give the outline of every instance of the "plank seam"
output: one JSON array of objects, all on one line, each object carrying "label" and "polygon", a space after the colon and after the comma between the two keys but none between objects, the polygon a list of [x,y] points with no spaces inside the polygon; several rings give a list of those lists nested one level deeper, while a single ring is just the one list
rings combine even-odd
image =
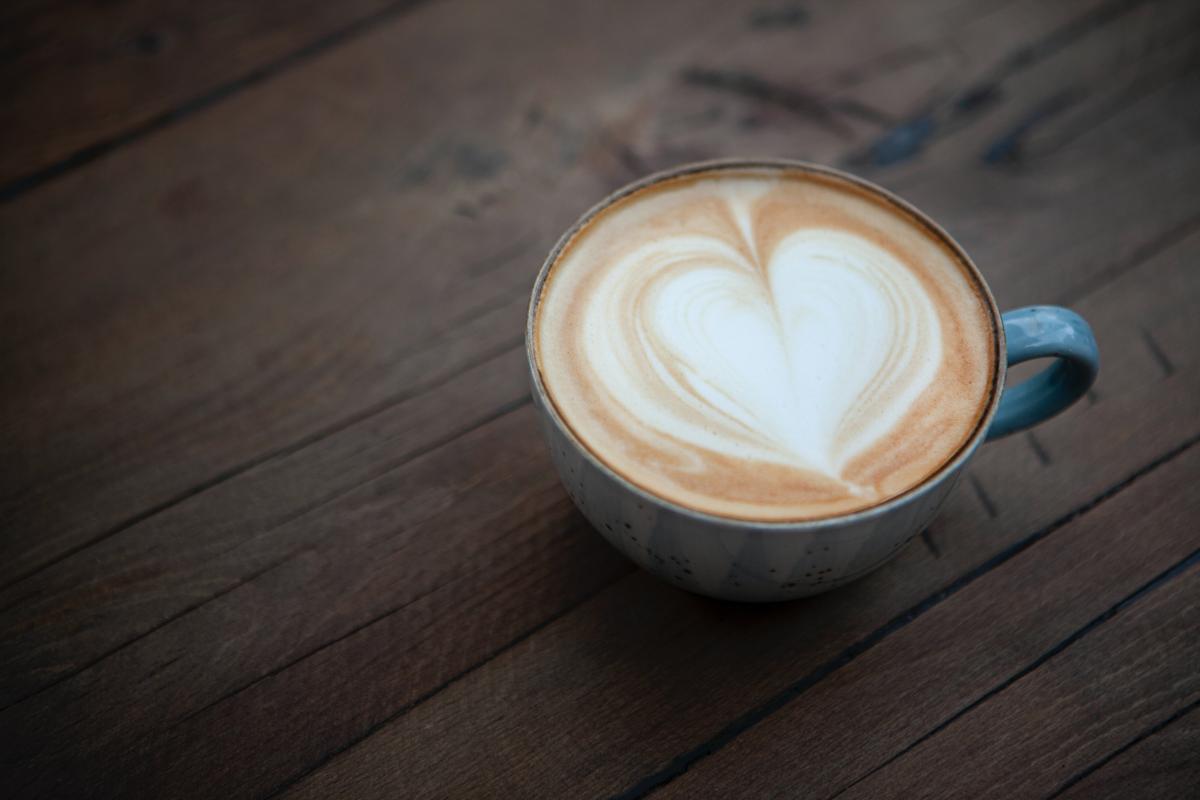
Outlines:
[{"label": "plank seam", "polygon": [[62,675],[50,682],[0,708],[1,714],[83,673],[123,650],[133,645],[183,617],[254,581],[285,563],[303,551],[302,549],[293,552],[244,578],[239,580],[204,599],[192,604],[162,620],[136,636],[106,651],[77,669]]},{"label": "plank seam", "polygon": [[6,204],[41,186],[213,106],[224,100],[369,32],[393,16],[420,5],[429,0],[400,0],[308,43],[239,77],[221,84],[174,107],[158,113],[127,129],[80,148],[64,158],[0,185],[0,205]]},{"label": "plank seam", "polygon": [[1016,75],[1041,63],[1140,6],[1145,5],[1149,0],[1115,0],[1081,15],[1035,41],[1010,51],[986,76],[955,93],[947,100],[891,128],[864,150],[847,156],[843,162],[851,167],[864,165],[887,166],[911,159],[933,142],[944,138],[967,124],[973,116],[1000,97],[1002,84]]},{"label": "plank seam", "polygon": [[817,683],[853,661],[889,637],[994,569],[1002,565],[1053,533],[1116,496],[1142,478],[1185,453],[1200,441],[1200,435],[1196,435],[1155,459],[1086,503],[1009,546],[953,581],[944,588],[925,598],[852,644],[837,655],[770,698],[740,715],[703,743],[676,756],[663,768],[648,775],[613,797],[628,800],[644,797],[670,783],[697,763],[722,749],[742,734],[761,723],[799,697]]},{"label": "plank seam", "polygon": [[[531,397],[526,395],[519,399],[505,404],[484,418],[433,443],[409,454],[401,461],[389,465],[382,471],[343,489],[296,514],[289,515],[285,520],[255,536],[265,535],[353,491],[363,485],[453,442],[459,438],[483,427],[531,402]],[[188,607],[141,633],[72,671],[0,708],[1,713],[94,667],[109,657],[134,644],[167,625],[246,584],[307,548],[291,554],[268,569],[241,580],[198,603]]]},{"label": "plank seam", "polygon": [[1060,654],[1098,628],[1154,591],[1162,587],[1200,562],[1200,549],[1197,549],[1132,592],[1051,647],[1031,662],[944,720],[889,758],[829,796],[829,800],[840,796],[864,780],[881,771],[951,726],[960,719],[991,700],[1016,683]]},{"label": "plank seam", "polygon": [[7,592],[15,586],[99,543],[103,542],[222,484],[274,460],[288,457],[394,407],[416,399],[443,386],[467,372],[519,348],[523,343],[523,337],[510,340],[465,363],[461,369],[443,378],[394,395],[274,450],[229,468],[185,490],[174,496],[128,518],[91,538],[16,576],[0,587],[0,593]]},{"label": "plank seam", "polygon": [[[331,639],[291,659],[283,664],[272,668],[226,692],[219,697],[184,715],[171,724],[169,728],[177,727],[264,681],[275,677],[325,650],[398,613],[462,578],[458,575],[435,585],[406,601],[372,616]],[[507,572],[514,571],[512,567]]]},{"label": "plank seam", "polygon": [[1094,276],[1084,281],[1078,286],[1063,293],[1054,303],[1058,305],[1072,305],[1093,294],[1119,278],[1126,273],[1144,264],[1153,258],[1168,251],[1185,241],[1200,228],[1200,213],[1187,218],[1165,230],[1160,232],[1138,245],[1129,256],[1103,268]]},{"label": "plank seam", "polygon": [[331,761],[359,744],[412,710],[492,661],[510,651],[560,619],[570,614],[610,587],[626,578],[634,570],[631,565],[629,570],[604,583],[582,597],[578,601],[532,627],[475,663],[462,670],[414,700],[404,705],[344,744],[333,748],[321,756],[309,767],[282,782],[262,797],[266,800],[278,796],[319,770]]},{"label": "plank seam", "polygon": [[1051,794],[1045,800],[1053,800],[1110,762],[1146,739],[1160,732],[1197,709],[1200,705],[1200,697],[1178,710],[1162,721],[1140,733],[1128,742],[1090,765],[1080,772],[1070,778]]}]

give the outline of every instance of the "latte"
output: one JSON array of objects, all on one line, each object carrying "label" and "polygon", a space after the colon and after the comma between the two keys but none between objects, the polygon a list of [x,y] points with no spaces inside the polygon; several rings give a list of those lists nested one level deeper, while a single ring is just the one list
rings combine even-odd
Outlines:
[{"label": "latte", "polygon": [[984,290],[969,263],[927,223],[888,197],[835,175],[793,167],[726,165],[665,179],[623,195],[586,220],[560,248],[543,284],[534,323],[534,354],[546,392],[562,420],[599,461],[643,490],[688,508],[724,517],[765,522],[815,519],[869,508],[916,487],[957,455],[974,436],[989,405],[997,366],[996,323]]}]

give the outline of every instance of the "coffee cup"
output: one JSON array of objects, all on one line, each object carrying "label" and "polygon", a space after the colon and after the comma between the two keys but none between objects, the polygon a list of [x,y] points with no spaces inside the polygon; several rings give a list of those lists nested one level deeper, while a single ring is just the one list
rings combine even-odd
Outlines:
[{"label": "coffee cup", "polygon": [[[675,586],[707,596],[744,601],[774,601],[816,594],[853,581],[887,562],[930,523],[981,443],[1031,427],[1066,409],[1087,391],[1098,372],[1098,350],[1088,323],[1065,307],[1031,306],[1001,314],[982,275],[961,247],[932,220],[900,198],[860,178],[826,167],[788,160],[728,160],[687,165],[647,177],[615,192],[583,215],[551,250],[534,285],[525,335],[533,398],[555,467],[570,498],[599,533],[634,562]],[[1006,367],[1041,357],[1054,362],[1019,385],[1005,387]]]}]

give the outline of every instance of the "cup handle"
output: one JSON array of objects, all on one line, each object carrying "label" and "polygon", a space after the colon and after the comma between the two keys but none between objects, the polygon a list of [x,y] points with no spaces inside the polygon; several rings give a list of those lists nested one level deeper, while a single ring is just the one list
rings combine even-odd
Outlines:
[{"label": "cup handle", "polygon": [[1073,311],[1058,306],[1029,306],[1004,313],[1002,318],[1007,341],[1007,364],[1011,366],[1035,358],[1055,357],[1055,362],[1031,378],[1015,386],[1004,387],[997,411],[985,439],[990,441],[1033,426],[1063,411],[1086,393],[1095,380],[1099,369],[1099,353],[1093,333],[1087,322]]}]

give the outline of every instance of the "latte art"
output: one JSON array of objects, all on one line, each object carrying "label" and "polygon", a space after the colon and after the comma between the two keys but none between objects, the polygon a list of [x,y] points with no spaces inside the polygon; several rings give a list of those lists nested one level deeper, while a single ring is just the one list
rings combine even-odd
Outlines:
[{"label": "latte art", "polygon": [[886,251],[842,231],[799,231],[779,243],[767,264],[715,241],[694,238],[666,239],[635,250],[600,282],[582,317],[585,327],[594,333],[583,342],[583,353],[598,382],[632,417],[669,438],[733,457],[799,465],[839,480],[846,463],[894,426],[936,374],[941,354],[937,313],[917,282]]},{"label": "latte art", "polygon": [[802,172],[719,170],[650,186],[606,209],[569,242],[550,271],[538,311],[536,348],[543,381],[560,414],[582,442],[615,471],[654,494],[700,511],[755,520],[806,519],[873,506],[916,485],[952,457],[972,434],[985,404],[994,356],[986,307],[954,251],[895,207],[837,179]]}]

